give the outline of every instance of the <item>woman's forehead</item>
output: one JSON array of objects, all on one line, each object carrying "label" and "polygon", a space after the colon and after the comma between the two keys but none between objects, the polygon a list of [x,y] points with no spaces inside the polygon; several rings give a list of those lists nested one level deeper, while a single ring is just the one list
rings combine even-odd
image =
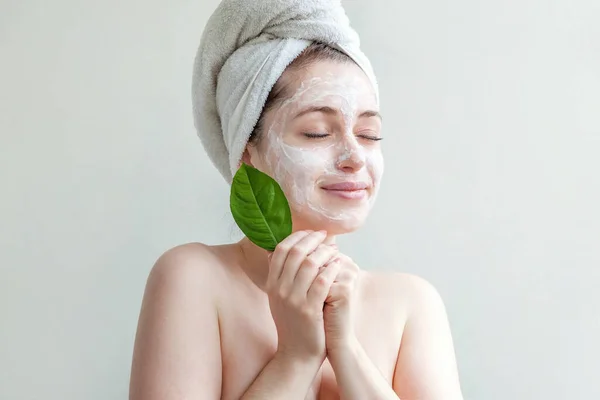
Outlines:
[{"label": "woman's forehead", "polygon": [[291,96],[282,104],[288,108],[296,108],[310,106],[329,106],[335,108],[349,107],[357,109],[377,109],[377,101],[375,92],[369,80],[363,75],[361,70],[351,70],[342,71],[346,73],[335,74],[335,71],[324,71],[319,74],[308,74],[298,81],[295,87],[290,87]]},{"label": "woman's forehead", "polygon": [[320,62],[313,64],[302,72],[298,78],[294,80],[295,85],[291,85],[292,93],[305,92],[315,94],[322,92],[337,92],[360,93],[364,95],[372,94],[375,95],[375,92],[370,81],[362,70],[356,65],[352,63]]}]

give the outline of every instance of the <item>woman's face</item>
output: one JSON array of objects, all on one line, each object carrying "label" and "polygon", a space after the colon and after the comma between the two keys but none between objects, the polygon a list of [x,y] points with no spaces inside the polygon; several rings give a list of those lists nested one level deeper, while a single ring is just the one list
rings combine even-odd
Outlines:
[{"label": "woman's face", "polygon": [[292,214],[294,230],[307,229],[325,229],[331,234],[345,233],[358,228],[365,220],[375,200],[383,171],[383,160],[379,140],[381,136],[381,120],[374,90],[369,80],[360,68],[352,63],[318,62],[303,70],[300,79],[292,80],[289,88],[292,95],[277,108],[270,111],[266,117],[264,136],[256,148],[249,146],[248,150],[252,164],[275,179],[280,185],[289,201]]}]

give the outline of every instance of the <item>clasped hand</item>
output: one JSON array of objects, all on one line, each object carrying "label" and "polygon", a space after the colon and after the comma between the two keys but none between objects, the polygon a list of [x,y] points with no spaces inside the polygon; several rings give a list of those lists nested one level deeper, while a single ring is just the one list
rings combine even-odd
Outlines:
[{"label": "clasped hand", "polygon": [[324,360],[327,355],[344,349],[354,341],[354,297],[359,268],[348,256],[341,254],[335,245],[323,243],[327,237],[326,232],[297,231],[283,240],[269,256],[269,271],[266,286],[271,312],[277,329],[278,339],[278,351],[292,357]]}]

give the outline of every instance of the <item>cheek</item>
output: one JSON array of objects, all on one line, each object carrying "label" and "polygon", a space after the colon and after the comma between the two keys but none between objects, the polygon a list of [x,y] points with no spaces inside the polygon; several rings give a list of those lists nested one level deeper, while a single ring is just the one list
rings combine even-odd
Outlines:
[{"label": "cheek", "polygon": [[264,160],[270,175],[278,182],[292,206],[297,209],[301,206],[307,204],[312,196],[314,187],[319,177],[326,171],[327,157],[323,150],[311,150],[301,149],[284,144],[279,138],[273,138],[268,144],[264,156]]},{"label": "cheek", "polygon": [[384,162],[383,155],[379,149],[378,151],[368,152],[365,158],[367,167],[372,178],[374,182],[375,186],[377,186],[381,179],[383,175],[384,169]]},{"label": "cheek", "polygon": [[330,152],[326,149],[302,149],[283,144],[280,148],[279,155],[279,162],[284,165],[289,177],[296,178],[316,179],[326,171],[331,163],[331,157]]},{"label": "cheek", "polygon": [[290,195],[292,201],[298,205],[308,204],[314,192],[314,188],[318,181],[319,177],[323,175],[326,164],[326,158],[320,151],[310,151],[293,148],[287,148],[285,151],[284,162],[288,164],[287,175],[281,177],[280,184],[286,193]]}]

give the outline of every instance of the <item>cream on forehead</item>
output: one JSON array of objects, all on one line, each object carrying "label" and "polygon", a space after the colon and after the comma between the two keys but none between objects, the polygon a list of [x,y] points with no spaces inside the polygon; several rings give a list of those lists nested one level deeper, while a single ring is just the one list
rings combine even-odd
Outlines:
[{"label": "cream on forehead", "polygon": [[[365,91],[369,91],[372,101],[366,104],[371,107],[376,104],[376,97],[371,87],[358,77],[345,75],[337,76],[329,73],[323,77],[313,77],[302,82],[292,97],[285,101],[276,112],[276,116],[267,133],[267,150],[265,158],[276,179],[290,198],[290,206],[297,209],[308,207],[330,219],[339,220],[365,217],[374,203],[383,169],[383,158],[378,147],[367,148],[359,143],[354,134],[353,129],[360,100],[364,101]],[[326,106],[338,109],[344,118],[344,133],[327,146],[319,145],[309,148],[304,148],[286,144],[282,136],[295,113],[308,106]],[[372,193],[367,205],[363,204],[356,207],[349,207],[342,209],[333,209],[315,201],[314,195],[320,183],[327,182],[349,180],[348,175],[335,166],[353,157],[358,162],[365,166],[352,176],[353,180],[365,181],[373,185]]]},{"label": "cream on forehead", "polygon": [[[288,99],[282,103],[281,108],[287,110],[286,117],[289,117],[289,113],[297,111],[301,108],[310,105],[329,104],[335,106],[340,109],[347,123],[351,121],[358,110],[361,98],[371,108],[371,102],[374,107],[378,107],[377,100],[375,93],[369,83],[355,75],[336,75],[330,72],[323,77],[314,77],[304,80],[293,95]],[[370,93],[365,100],[365,92]]]}]

